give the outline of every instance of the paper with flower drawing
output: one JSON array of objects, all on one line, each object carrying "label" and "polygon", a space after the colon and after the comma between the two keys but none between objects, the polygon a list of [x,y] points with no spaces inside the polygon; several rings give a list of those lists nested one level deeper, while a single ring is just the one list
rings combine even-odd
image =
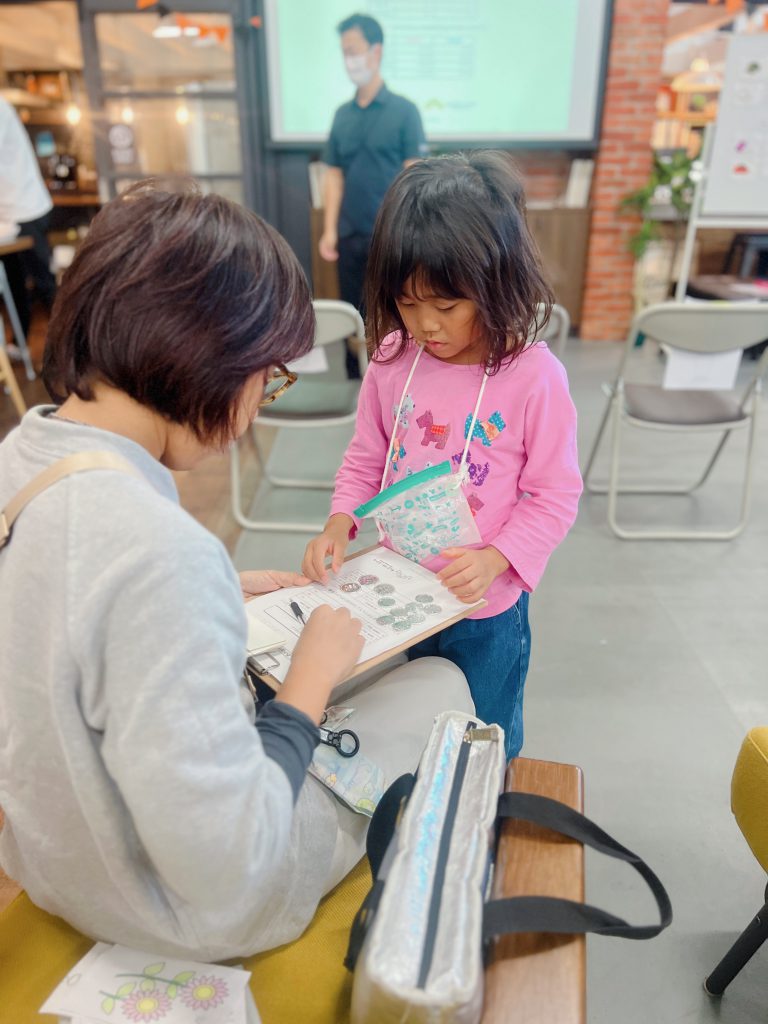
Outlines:
[{"label": "paper with flower drawing", "polygon": [[40,1012],[80,1018],[105,1024],[146,1024],[246,1024],[246,994],[249,972],[232,968],[164,957],[119,946],[97,943],[65,978],[41,1007]]},{"label": "paper with flower drawing", "polygon": [[323,604],[347,608],[362,624],[364,648],[353,676],[364,671],[377,661],[401,651],[466,616],[484,605],[484,601],[466,604],[456,599],[431,571],[383,547],[377,547],[352,556],[346,560],[340,572],[324,586],[316,583],[303,587],[288,588],[254,598],[246,606],[247,613],[278,629],[289,637],[284,646],[253,659],[266,674],[278,683],[284,681],[302,626],[291,609],[291,602],[297,603],[307,619],[313,610]]}]

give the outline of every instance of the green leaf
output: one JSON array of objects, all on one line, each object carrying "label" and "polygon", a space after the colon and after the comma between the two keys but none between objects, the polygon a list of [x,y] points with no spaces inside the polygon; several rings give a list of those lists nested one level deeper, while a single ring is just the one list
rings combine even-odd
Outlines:
[{"label": "green leaf", "polygon": [[175,998],[178,992],[179,985],[173,984],[169,984],[166,991],[167,996],[171,999]]},{"label": "green leaf", "polygon": [[127,982],[119,987],[116,993],[117,997],[124,998],[130,995],[133,991],[135,987],[135,982]]},{"label": "green leaf", "polygon": [[116,1003],[115,998],[109,996],[102,1000],[101,1005],[101,1010],[106,1014],[111,1014],[115,1007]]},{"label": "green leaf", "polygon": [[155,989],[156,985],[155,981],[152,979],[144,979],[140,984],[140,988],[144,991],[151,991]]},{"label": "green leaf", "polygon": [[191,980],[194,977],[195,973],[194,971],[183,971],[174,976],[173,981],[181,984],[185,984]]},{"label": "green leaf", "polygon": [[147,975],[156,975],[160,974],[163,970],[165,966],[165,962],[153,964],[145,967],[143,973]]}]

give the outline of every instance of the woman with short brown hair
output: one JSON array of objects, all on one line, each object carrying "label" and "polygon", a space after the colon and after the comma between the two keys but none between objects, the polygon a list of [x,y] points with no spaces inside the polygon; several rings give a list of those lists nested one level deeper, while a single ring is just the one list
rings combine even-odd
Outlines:
[{"label": "woman with short brown hair", "polygon": [[[33,408],[0,446],[0,510],[14,508],[14,498],[43,471],[83,456],[88,470],[66,475],[31,498],[0,542],[0,802],[7,817],[0,839],[0,862],[38,904],[96,938],[162,952],[216,959],[251,953],[292,940],[308,925],[318,901],[362,856],[367,820],[345,808],[306,771],[319,737],[317,726],[332,688],[348,674],[362,650],[358,624],[346,612],[320,608],[309,618],[284,686],[252,725],[240,699],[247,633],[242,592],[251,594],[303,581],[293,573],[253,572],[237,576],[222,544],[180,508],[171,470],[183,470],[235,441],[285,382],[283,364],[312,348],[314,324],[309,291],[300,267],[285,241],[257,216],[217,196],[204,196],[190,187],[174,192],[149,183],[135,187],[100,212],[64,280],[53,311],[43,373],[56,405]],[[380,763],[389,779],[414,768],[434,713],[447,707],[469,708],[463,675],[437,662],[430,671],[401,668],[354,698],[362,751]],[[383,740],[376,735],[386,714],[396,720]],[[412,698],[416,678],[425,700],[420,710]],[[111,468],[92,469],[93,452]]]}]

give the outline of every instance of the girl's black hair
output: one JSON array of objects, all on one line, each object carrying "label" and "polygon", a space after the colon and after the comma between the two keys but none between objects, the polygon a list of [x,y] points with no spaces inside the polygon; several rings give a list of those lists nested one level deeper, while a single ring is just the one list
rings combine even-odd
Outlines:
[{"label": "girl's black hair", "polygon": [[396,305],[410,279],[416,295],[426,290],[447,298],[462,298],[474,301],[478,311],[478,324],[487,346],[486,367],[493,374],[522,351],[533,331],[542,330],[549,318],[554,297],[544,275],[538,250],[526,223],[524,190],[510,158],[501,151],[486,150],[431,158],[413,164],[398,175],[385,196],[375,224],[366,278],[365,299],[368,333],[378,354],[383,339],[392,331],[400,332],[400,343],[387,361],[398,358],[407,347],[408,334]]}]

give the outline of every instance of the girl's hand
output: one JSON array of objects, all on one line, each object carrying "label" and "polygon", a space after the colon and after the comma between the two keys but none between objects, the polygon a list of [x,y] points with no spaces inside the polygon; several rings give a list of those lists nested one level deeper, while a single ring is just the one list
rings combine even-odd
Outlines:
[{"label": "girl's hand", "polygon": [[259,595],[275,591],[287,587],[308,585],[310,581],[307,577],[297,573],[274,570],[256,570],[241,572],[239,576],[243,598],[246,602]]},{"label": "girl's hand", "polygon": [[331,557],[331,569],[335,574],[341,569],[349,539],[349,533],[355,523],[350,516],[340,513],[330,517],[322,534],[310,542],[307,546],[302,564],[302,571],[309,579],[325,584],[328,578],[326,559]]},{"label": "girl's hand", "polygon": [[291,664],[285,681],[274,699],[294,705],[318,724],[326,706],[331,690],[349,675],[359,659],[363,646],[360,621],[353,619],[346,608],[334,609],[324,604],[313,611],[302,631],[291,658]]},{"label": "girl's hand", "polygon": [[473,603],[481,599],[493,581],[510,567],[509,561],[493,545],[482,549],[449,548],[441,552],[442,557],[451,559],[451,563],[437,575],[452,594],[464,603]]}]

